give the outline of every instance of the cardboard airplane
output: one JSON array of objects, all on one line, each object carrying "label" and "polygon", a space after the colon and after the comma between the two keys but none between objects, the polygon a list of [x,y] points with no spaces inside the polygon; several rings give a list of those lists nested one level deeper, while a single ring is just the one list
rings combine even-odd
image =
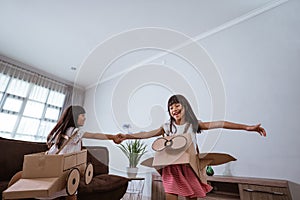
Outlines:
[{"label": "cardboard airplane", "polygon": [[165,166],[179,164],[189,164],[195,173],[203,183],[207,183],[206,168],[208,165],[212,166],[216,165],[220,165],[231,161],[235,161],[237,159],[228,154],[222,153],[199,153],[199,152],[192,141],[190,133],[184,133],[184,134],[172,136],[167,136],[156,139],[152,144],[152,148],[155,152],[155,156],[144,160],[141,164],[148,167],[153,167],[160,173],[162,168]]}]

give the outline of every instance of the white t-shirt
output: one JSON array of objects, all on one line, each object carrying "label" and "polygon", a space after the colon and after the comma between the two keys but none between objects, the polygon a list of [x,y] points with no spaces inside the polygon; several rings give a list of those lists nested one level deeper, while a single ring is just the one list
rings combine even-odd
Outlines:
[{"label": "white t-shirt", "polygon": [[[71,137],[71,136],[74,132],[74,131],[78,130],[76,135],[68,143],[60,152],[59,154],[63,154],[68,153],[78,152],[80,151],[82,146],[81,145],[82,138],[85,132],[85,131],[80,128],[77,128],[71,127],[67,129],[66,134],[67,136]],[[56,145],[54,145],[49,149],[48,154],[55,154],[58,150]]]}]

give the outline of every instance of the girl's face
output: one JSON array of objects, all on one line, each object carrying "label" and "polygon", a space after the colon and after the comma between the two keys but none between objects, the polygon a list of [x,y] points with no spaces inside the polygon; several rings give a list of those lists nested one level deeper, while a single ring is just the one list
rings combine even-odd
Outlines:
[{"label": "girl's face", "polygon": [[176,103],[172,104],[169,108],[170,113],[171,117],[173,117],[174,118],[176,123],[185,122],[184,120],[185,120],[184,118],[185,114],[185,110],[183,106],[181,106],[183,105],[179,103]]},{"label": "girl's face", "polygon": [[86,119],[85,114],[79,114],[77,122],[78,127],[79,126],[83,126],[85,122]]}]

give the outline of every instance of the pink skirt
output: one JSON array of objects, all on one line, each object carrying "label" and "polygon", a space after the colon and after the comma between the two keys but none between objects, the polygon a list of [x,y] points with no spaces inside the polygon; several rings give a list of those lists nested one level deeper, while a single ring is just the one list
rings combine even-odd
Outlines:
[{"label": "pink skirt", "polygon": [[207,192],[211,191],[212,187],[211,186],[207,184],[201,183],[197,176],[189,165],[173,165],[167,166],[162,169],[162,180],[165,192],[168,193],[191,198],[200,197],[205,197]]}]

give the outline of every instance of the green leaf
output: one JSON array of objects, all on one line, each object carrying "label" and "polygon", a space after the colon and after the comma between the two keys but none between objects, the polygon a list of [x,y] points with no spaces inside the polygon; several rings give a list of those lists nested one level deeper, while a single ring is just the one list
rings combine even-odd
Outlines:
[{"label": "green leaf", "polygon": [[140,142],[142,141],[137,139],[133,141],[127,141],[125,145],[123,144],[121,144],[118,146],[128,159],[129,161],[129,167],[136,167],[139,163],[142,156],[147,152],[146,149],[147,145],[143,142]]}]

